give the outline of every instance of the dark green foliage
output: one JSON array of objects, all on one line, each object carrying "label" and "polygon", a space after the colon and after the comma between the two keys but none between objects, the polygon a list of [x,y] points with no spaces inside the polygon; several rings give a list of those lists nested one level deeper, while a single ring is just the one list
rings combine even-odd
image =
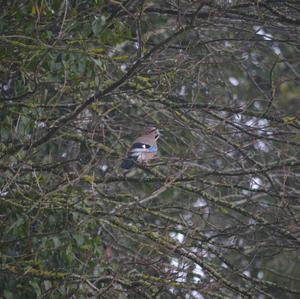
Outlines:
[{"label": "dark green foliage", "polygon": [[[1,5],[0,36],[0,297],[9,299],[28,298],[279,298],[299,299],[299,165],[300,128],[299,51],[300,7],[298,1],[102,1],[46,1],[6,1]],[[132,141],[143,131],[145,126],[156,126],[163,132],[159,142],[159,156],[148,165],[139,164],[128,173],[119,167]]]}]

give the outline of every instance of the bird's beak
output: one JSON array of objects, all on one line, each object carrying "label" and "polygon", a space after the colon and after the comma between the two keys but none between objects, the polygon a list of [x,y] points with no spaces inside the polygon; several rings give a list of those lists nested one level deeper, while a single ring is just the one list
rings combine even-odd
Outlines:
[{"label": "bird's beak", "polygon": [[156,140],[160,137],[162,136],[161,132],[162,131],[157,129],[156,132],[155,138]]}]

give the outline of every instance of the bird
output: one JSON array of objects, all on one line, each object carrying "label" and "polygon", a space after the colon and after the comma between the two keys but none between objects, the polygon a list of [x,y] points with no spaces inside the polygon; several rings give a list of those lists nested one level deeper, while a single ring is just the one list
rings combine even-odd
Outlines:
[{"label": "bird", "polygon": [[127,156],[122,162],[120,166],[121,168],[125,169],[129,169],[133,167],[136,161],[139,162],[146,162],[151,159],[156,155],[157,151],[157,141],[160,135],[159,134],[159,130],[155,127],[150,127],[146,128],[143,135],[134,140],[133,144],[129,150]]}]

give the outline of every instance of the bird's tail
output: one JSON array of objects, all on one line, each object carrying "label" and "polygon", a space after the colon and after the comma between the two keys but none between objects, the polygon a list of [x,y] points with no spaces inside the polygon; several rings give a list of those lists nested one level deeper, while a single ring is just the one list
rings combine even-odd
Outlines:
[{"label": "bird's tail", "polygon": [[132,159],[126,158],[128,159],[124,159],[121,164],[120,167],[124,169],[128,169],[132,168],[134,164],[134,160]]}]

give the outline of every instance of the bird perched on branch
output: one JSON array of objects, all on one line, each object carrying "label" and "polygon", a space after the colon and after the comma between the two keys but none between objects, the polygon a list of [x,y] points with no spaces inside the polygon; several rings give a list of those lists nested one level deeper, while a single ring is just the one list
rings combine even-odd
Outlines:
[{"label": "bird perched on branch", "polygon": [[153,127],[149,127],[145,130],[144,134],[136,139],[135,140],[132,145],[128,152],[127,158],[123,160],[120,166],[125,169],[129,169],[134,165],[135,161],[141,162],[145,161],[146,162],[151,159],[156,155],[157,151],[157,142],[156,142],[159,137],[159,131],[157,128]]}]

